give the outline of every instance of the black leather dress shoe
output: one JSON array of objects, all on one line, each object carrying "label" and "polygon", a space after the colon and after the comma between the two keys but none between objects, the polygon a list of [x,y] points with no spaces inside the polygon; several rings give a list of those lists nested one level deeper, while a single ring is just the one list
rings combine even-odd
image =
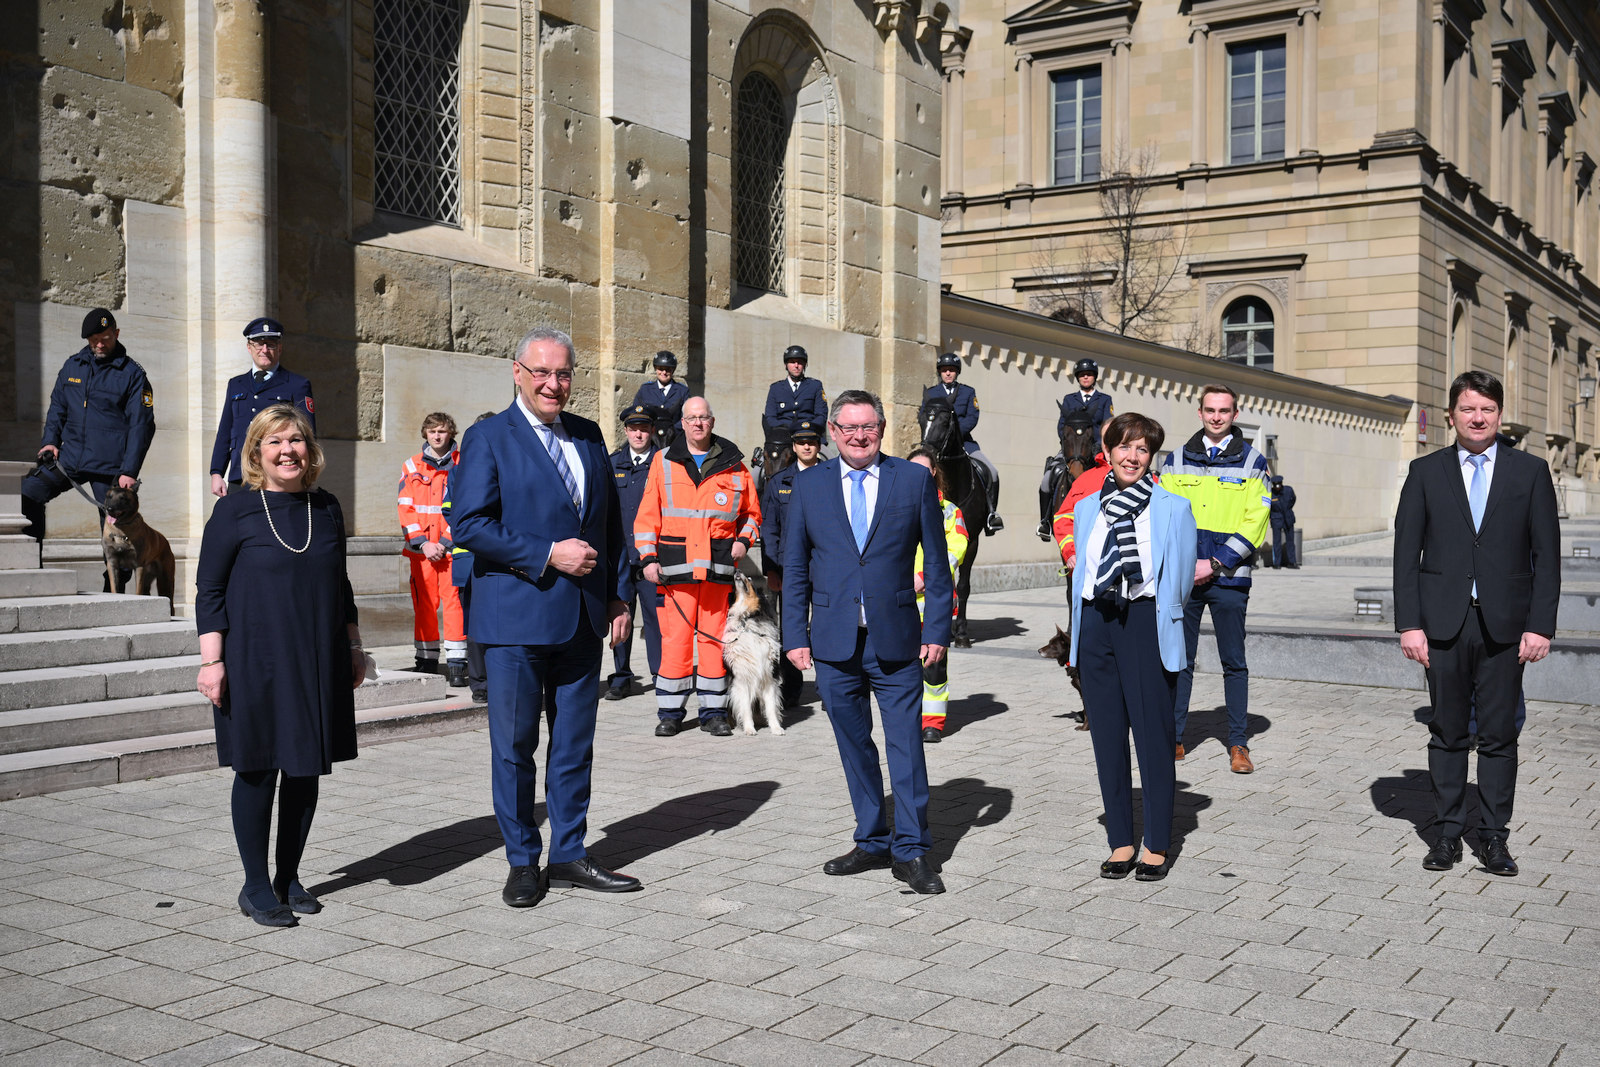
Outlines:
[{"label": "black leather dress shoe", "polygon": [[1515,877],[1520,871],[1509,853],[1506,841],[1498,838],[1491,838],[1483,842],[1480,857],[1483,867],[1491,874],[1504,877]]},{"label": "black leather dress shoe", "polygon": [[238,901],[241,912],[262,926],[285,928],[297,926],[298,922],[294,914],[287,905],[280,903],[268,908],[258,908],[250,900],[245,891],[241,890]]},{"label": "black leather dress shoe", "polygon": [[547,882],[553,888],[581,888],[599,892],[614,893],[630,892],[642,889],[642,883],[636,878],[607,870],[594,861],[592,857],[586,856],[579,860],[550,864],[546,871]]},{"label": "black leather dress shoe", "polygon": [[906,883],[915,893],[928,895],[945,893],[945,887],[939,875],[924,855],[908,861],[895,861],[892,866],[892,873],[895,878]]},{"label": "black leather dress shoe", "polygon": [[322,906],[318,900],[304,888],[298,880],[291,880],[286,887],[280,889],[275,883],[275,893],[279,901],[285,904],[294,912],[300,914],[317,914],[322,910]]},{"label": "black leather dress shoe", "polygon": [[680,731],[681,727],[679,722],[675,720],[660,720],[655,729],[655,736],[660,737],[672,737],[677,735]]},{"label": "black leather dress shoe", "polygon": [[942,731],[935,727],[924,727],[921,733],[921,740],[926,744],[942,742]]},{"label": "black leather dress shoe", "polygon": [[1463,858],[1461,838],[1444,836],[1438,839],[1425,857],[1422,864],[1425,869],[1433,871],[1448,871]]},{"label": "black leather dress shoe", "polygon": [[629,695],[628,691],[628,687],[625,685],[620,687],[608,687],[604,698],[608,701],[613,701],[625,699]]},{"label": "black leather dress shoe", "polygon": [[519,908],[532,908],[546,895],[546,886],[536,865],[511,867],[502,894],[503,902],[510,907]]},{"label": "black leather dress shoe", "polygon": [[713,736],[720,737],[729,737],[733,733],[726,716],[719,715],[702,721],[700,725],[701,730]]},{"label": "black leather dress shoe", "polygon": [[867,871],[885,869],[891,866],[890,856],[870,853],[857,847],[844,855],[828,861],[823,866],[823,873],[833,876],[845,876],[859,874]]}]

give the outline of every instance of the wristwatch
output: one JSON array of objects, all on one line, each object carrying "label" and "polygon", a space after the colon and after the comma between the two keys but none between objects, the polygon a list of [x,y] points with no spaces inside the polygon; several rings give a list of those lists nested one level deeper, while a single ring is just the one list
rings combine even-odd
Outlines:
[{"label": "wristwatch", "polygon": [[1210,557],[1209,561],[1214,571],[1219,571],[1223,569],[1223,567],[1218,558],[1213,556],[1214,557]]}]

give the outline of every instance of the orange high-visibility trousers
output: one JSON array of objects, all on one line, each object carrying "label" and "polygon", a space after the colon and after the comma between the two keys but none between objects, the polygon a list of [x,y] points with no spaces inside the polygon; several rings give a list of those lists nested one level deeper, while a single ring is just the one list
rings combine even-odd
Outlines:
[{"label": "orange high-visibility trousers", "polygon": [[698,694],[700,719],[727,714],[728,680],[720,642],[724,632],[729,606],[730,585],[713,582],[699,582],[663,586],[663,602],[657,610],[661,634],[661,660],[656,682],[658,716],[663,719],[682,719],[690,692]]},{"label": "orange high-visibility trousers", "polygon": [[418,556],[409,556],[411,567],[411,592],[414,611],[414,641],[417,658],[433,660],[440,658],[440,611],[443,610],[444,659],[464,659],[466,655],[466,638],[463,612],[458,590],[451,582],[451,558],[447,555],[439,561],[430,561]]}]

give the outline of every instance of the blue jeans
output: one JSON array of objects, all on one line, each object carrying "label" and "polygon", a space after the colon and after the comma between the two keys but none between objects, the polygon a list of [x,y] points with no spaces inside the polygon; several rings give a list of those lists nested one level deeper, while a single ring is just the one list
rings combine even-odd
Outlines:
[{"label": "blue jeans", "polygon": [[1249,594],[1248,588],[1218,586],[1213,581],[1195,587],[1186,605],[1184,621],[1187,656],[1187,665],[1178,677],[1174,712],[1177,741],[1182,742],[1187,720],[1203,611],[1209,605],[1219,656],[1223,667],[1225,696],[1229,722],[1228,746],[1247,746],[1248,676],[1245,648],[1245,623]]}]

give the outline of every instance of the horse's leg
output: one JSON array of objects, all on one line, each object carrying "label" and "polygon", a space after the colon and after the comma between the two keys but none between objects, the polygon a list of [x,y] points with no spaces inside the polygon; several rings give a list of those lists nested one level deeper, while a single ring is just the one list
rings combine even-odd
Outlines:
[{"label": "horse's leg", "polygon": [[956,589],[956,615],[952,627],[952,646],[959,648],[969,648],[973,645],[968,633],[967,612],[972,567],[977,556],[980,539],[976,533],[971,533],[966,552],[958,567]]}]

